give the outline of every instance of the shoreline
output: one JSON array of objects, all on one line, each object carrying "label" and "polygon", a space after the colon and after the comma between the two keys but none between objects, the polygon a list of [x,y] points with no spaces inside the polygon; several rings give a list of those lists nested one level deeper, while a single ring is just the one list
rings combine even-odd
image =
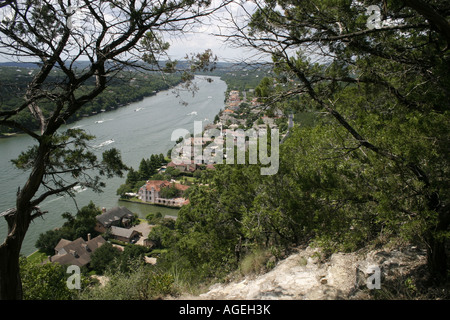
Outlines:
[{"label": "shoreline", "polygon": [[150,205],[167,208],[172,209],[180,209],[184,206],[179,207],[177,206],[171,206],[155,203],[146,202],[136,201],[128,199],[125,199],[119,198],[118,201],[121,201],[135,204]]},{"label": "shoreline", "polygon": [[[168,91],[184,83],[181,81],[174,85],[167,87],[169,88],[154,91],[150,94],[142,97],[138,100],[131,100],[127,102],[119,104],[113,107],[102,109],[104,111],[100,111],[93,113],[89,114],[85,114],[79,117],[72,120],[69,119],[65,124],[68,125],[76,122],[83,119],[88,118],[113,111],[117,110],[124,107],[128,106],[131,104],[141,101],[145,99],[156,95],[161,92]],[[0,133],[0,139],[6,139],[14,137],[27,134],[23,132],[13,132],[11,133]]]},{"label": "shoreline", "polygon": [[[179,210],[186,205],[177,206],[163,205],[165,204],[158,203],[142,202],[144,201],[137,199],[139,200],[126,199],[119,197],[118,201],[120,202],[121,201],[125,202],[130,203],[141,205],[148,205],[165,208],[177,210]],[[194,75],[194,77],[202,77],[207,78],[207,76],[205,75],[200,75]],[[227,84],[227,90],[225,91],[225,95],[229,90]],[[223,81],[221,77],[218,76],[216,77]],[[220,112],[216,115],[220,115],[221,111],[218,111]],[[170,148],[167,152],[171,150]]]},{"label": "shoreline", "polygon": [[21,133],[4,133],[0,134],[0,139],[4,138],[4,139],[16,136],[20,134]]},{"label": "shoreline", "polygon": [[[145,99],[156,95],[161,92],[168,91],[184,83],[185,82],[181,81],[176,84],[168,87],[167,89],[157,90],[148,95],[143,97],[138,101],[131,101],[123,103],[111,108],[104,109],[104,111],[97,112],[94,114],[87,114],[83,115],[76,119],[70,120],[67,121],[66,125],[71,124],[83,119],[88,118],[112,111],[114,111]],[[12,133],[0,133],[0,139],[6,139],[23,135],[27,134],[23,132],[14,132]],[[206,75],[200,74],[195,74],[194,77],[207,77]],[[213,77],[217,77],[223,81],[220,76],[211,76]],[[229,90],[227,89],[226,93]]]}]

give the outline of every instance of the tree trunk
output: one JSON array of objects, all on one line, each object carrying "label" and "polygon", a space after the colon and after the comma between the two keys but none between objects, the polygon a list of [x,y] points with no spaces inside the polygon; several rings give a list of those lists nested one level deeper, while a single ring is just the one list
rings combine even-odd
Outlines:
[{"label": "tree trunk", "polygon": [[11,240],[9,245],[4,244],[0,249],[0,300],[22,300],[22,292],[20,275],[19,270],[19,258],[20,248],[18,248],[17,241],[12,241],[17,243],[11,243]]},{"label": "tree trunk", "polygon": [[27,212],[20,212],[16,211],[13,216],[5,217],[8,222],[8,234],[6,240],[0,247],[0,300],[20,300],[23,298],[22,287],[20,276],[19,259],[22,243],[29,225],[29,218],[31,214],[31,210],[27,210]]},{"label": "tree trunk", "polygon": [[31,200],[37,192],[42,181],[46,161],[48,160],[50,147],[45,143],[40,143],[39,147],[33,168],[29,177],[23,188],[17,192],[16,208],[12,210],[4,216],[8,224],[8,234],[5,241],[0,247],[0,300],[15,300],[23,298],[22,287],[20,276],[19,259],[22,244],[29,226],[33,218],[32,213],[35,209],[39,212],[39,208],[32,205]]},{"label": "tree trunk", "polygon": [[430,236],[428,240],[427,239],[428,244],[427,253],[427,262],[431,275],[432,279],[437,283],[445,283],[447,279],[447,257],[445,245],[445,241],[440,239],[436,239],[434,236]]},{"label": "tree trunk", "polygon": [[446,238],[441,235],[448,230],[450,225],[450,213],[446,206],[439,206],[439,198],[435,192],[431,197],[430,202],[439,214],[438,218],[438,222],[434,230],[429,231],[426,238],[427,244],[427,263],[433,280],[437,282],[445,282],[448,277],[448,265],[446,247]]}]

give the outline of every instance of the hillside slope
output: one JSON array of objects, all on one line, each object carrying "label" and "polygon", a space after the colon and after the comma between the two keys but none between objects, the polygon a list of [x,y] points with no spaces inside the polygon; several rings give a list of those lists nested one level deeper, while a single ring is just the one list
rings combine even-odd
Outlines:
[{"label": "hillside slope", "polygon": [[[208,292],[198,296],[180,297],[184,299],[227,300],[266,300],[273,299],[314,300],[337,299],[364,299],[368,298],[367,280],[373,275],[373,266],[378,266],[381,273],[380,281],[381,291],[387,287],[391,288],[397,284],[409,282],[410,273],[417,275],[418,270],[422,270],[426,262],[425,252],[413,246],[409,246],[401,249],[369,251],[365,253],[337,253],[325,260],[319,259],[318,250],[311,248],[301,249],[284,260],[280,261],[270,272],[258,276],[246,277],[237,281],[221,284],[216,284],[210,287]],[[387,297],[394,299],[398,297]]]}]

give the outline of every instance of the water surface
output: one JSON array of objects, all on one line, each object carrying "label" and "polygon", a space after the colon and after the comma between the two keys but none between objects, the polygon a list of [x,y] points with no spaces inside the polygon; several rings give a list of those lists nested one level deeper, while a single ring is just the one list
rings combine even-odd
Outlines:
[{"label": "water surface", "polygon": [[[169,90],[160,92],[154,96],[118,109],[82,119],[68,126],[69,128],[80,127],[97,138],[90,143],[99,153],[113,147],[121,151],[124,163],[137,169],[142,158],[148,158],[153,154],[165,154],[176,143],[171,140],[171,134],[175,129],[182,128],[194,132],[194,121],[203,121],[204,125],[211,122],[220,109],[224,108],[226,85],[219,77],[211,77],[213,81],[209,81],[204,77],[195,77],[198,89],[194,96],[191,92]],[[125,181],[125,177],[105,180],[106,186],[103,193],[97,194],[89,190],[80,189],[75,200],[67,197],[57,197],[49,198],[41,204],[41,209],[48,212],[44,217],[36,219],[30,226],[22,248],[22,254],[27,255],[36,250],[34,245],[40,233],[56,228],[61,226],[64,221],[60,215],[65,212],[76,213],[77,208],[88,204],[91,200],[99,207],[111,208],[119,205],[125,206],[143,218],[150,212],[160,212],[164,214],[176,215],[179,210],[149,205],[142,205],[119,201],[115,191]],[[10,160],[17,158],[21,151],[34,144],[32,139],[25,135],[20,135],[0,140],[0,168],[2,175],[0,182],[0,212],[15,206],[15,198],[18,187],[26,181],[27,175],[14,167]],[[6,220],[0,219],[0,239],[3,243],[6,234]]]}]

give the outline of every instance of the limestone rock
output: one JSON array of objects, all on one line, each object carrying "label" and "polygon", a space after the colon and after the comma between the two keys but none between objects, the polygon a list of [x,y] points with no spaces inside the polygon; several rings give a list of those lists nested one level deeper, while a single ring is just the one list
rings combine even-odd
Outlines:
[{"label": "limestone rock", "polygon": [[398,250],[381,250],[371,251],[364,255],[356,253],[335,253],[326,261],[320,261],[317,257],[317,249],[309,247],[301,250],[281,261],[270,271],[265,274],[254,277],[246,277],[240,280],[225,284],[215,284],[205,293],[191,299],[222,300],[268,300],[272,299],[283,300],[307,300],[350,299],[359,297],[358,293],[363,289],[367,289],[369,277],[374,276],[374,270],[379,272],[381,286],[385,279],[396,273],[400,274],[404,272],[412,265],[425,264],[425,256],[423,252],[414,247],[409,247],[402,251]]}]

